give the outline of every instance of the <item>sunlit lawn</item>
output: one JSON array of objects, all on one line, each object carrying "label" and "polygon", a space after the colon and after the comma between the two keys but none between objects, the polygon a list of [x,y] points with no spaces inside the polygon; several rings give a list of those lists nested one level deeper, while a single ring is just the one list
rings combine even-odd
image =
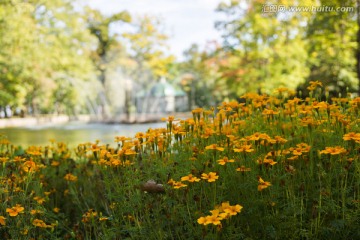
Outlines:
[{"label": "sunlit lawn", "polygon": [[215,109],[193,109],[193,119],[179,120],[169,116],[166,129],[150,129],[144,133],[137,133],[134,138],[115,136],[115,148],[97,143],[80,144],[76,149],[69,149],[65,144],[54,142],[42,147],[31,147],[24,151],[10,144],[4,136],[1,141],[0,169],[1,173],[0,192],[0,239],[360,239],[360,163],[360,123],[359,119],[360,97],[331,99],[331,103],[317,100],[321,89],[320,83],[314,81],[310,87],[312,97],[305,100],[295,98],[288,89],[280,89],[272,96],[245,94],[246,103],[230,102],[224,103]]}]

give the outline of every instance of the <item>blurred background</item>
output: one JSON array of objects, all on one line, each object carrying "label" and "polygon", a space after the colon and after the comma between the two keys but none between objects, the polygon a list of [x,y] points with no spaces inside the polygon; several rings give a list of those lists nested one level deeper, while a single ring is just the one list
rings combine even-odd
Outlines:
[{"label": "blurred background", "polygon": [[[38,136],[59,137],[58,129],[69,130],[80,130],[85,128],[82,124],[67,125],[68,120],[79,120],[96,124],[86,126],[83,136],[72,141],[94,141],[93,138],[102,139],[105,128],[112,135],[131,135],[145,130],[162,117],[172,115],[183,117],[191,116],[190,112],[193,108],[214,106],[224,101],[239,100],[244,93],[272,94],[276,88],[285,87],[293,91],[298,97],[305,98],[308,94],[307,86],[309,81],[321,81],[325,88],[324,97],[355,96],[359,95],[360,58],[359,1],[349,0],[305,1],[287,0],[270,1],[260,0],[160,0],[156,1],[142,0],[76,0],[0,0],[0,128],[0,132],[26,146],[25,139],[34,139],[33,135],[23,135],[27,132],[47,128],[47,132]],[[87,131],[99,132],[92,138],[85,140]],[[118,125],[106,127],[101,123],[114,123]],[[69,131],[67,139],[71,139]]]}]

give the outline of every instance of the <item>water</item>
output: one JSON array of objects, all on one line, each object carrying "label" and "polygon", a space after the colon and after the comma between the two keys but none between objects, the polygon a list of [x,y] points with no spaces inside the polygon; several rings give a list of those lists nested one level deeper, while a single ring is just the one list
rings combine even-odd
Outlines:
[{"label": "water", "polygon": [[63,142],[74,147],[81,143],[91,142],[95,142],[96,140],[100,140],[100,144],[108,144],[115,145],[114,140],[115,136],[120,136],[133,137],[138,132],[145,132],[150,128],[162,128],[166,127],[166,123],[163,122],[159,123],[135,124],[98,124],[76,123],[70,123],[58,125],[46,125],[26,127],[16,128],[8,128],[0,129],[0,135],[5,135],[12,144],[26,147],[32,145],[40,146],[41,145],[49,145],[51,138],[57,142]]}]

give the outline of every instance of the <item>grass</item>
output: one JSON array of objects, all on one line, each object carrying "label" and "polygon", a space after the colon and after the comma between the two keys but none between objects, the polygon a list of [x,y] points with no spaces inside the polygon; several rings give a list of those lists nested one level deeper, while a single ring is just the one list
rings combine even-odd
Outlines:
[{"label": "grass", "polygon": [[221,104],[216,110],[193,109],[193,119],[179,120],[169,116],[166,129],[150,129],[145,133],[139,133],[133,138],[115,136],[116,146],[102,145],[98,142],[81,144],[75,149],[70,149],[63,143],[53,142],[47,146],[29,148],[25,150],[14,146],[4,137],[0,140],[0,239],[259,239],[360,239],[360,123],[359,118],[360,98],[338,98],[324,103],[317,99],[322,90],[319,82],[313,82],[310,87],[312,96],[304,100],[296,99],[288,89],[281,89],[273,96],[250,94],[244,95],[245,103],[231,102]]}]

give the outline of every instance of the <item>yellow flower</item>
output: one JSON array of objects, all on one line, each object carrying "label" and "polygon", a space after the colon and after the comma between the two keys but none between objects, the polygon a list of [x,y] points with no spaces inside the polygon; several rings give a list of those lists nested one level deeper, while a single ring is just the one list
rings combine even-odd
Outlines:
[{"label": "yellow flower", "polygon": [[218,147],[217,144],[212,144],[210,145],[205,147],[206,150],[213,150],[224,151],[224,148],[222,147]]},{"label": "yellow flower", "polygon": [[188,186],[187,185],[182,183],[183,182],[177,182],[172,179],[171,178],[168,182],[168,184],[172,186],[174,189],[178,189],[184,187]]},{"label": "yellow flower", "polygon": [[24,162],[23,166],[23,170],[26,172],[32,172],[36,171],[37,167],[36,169],[36,165],[35,162],[34,162],[30,160],[25,162]]},{"label": "yellow flower", "polygon": [[271,159],[269,159],[265,158],[263,161],[264,164],[268,164],[272,166],[278,163],[276,162]]},{"label": "yellow flower", "polygon": [[231,216],[235,215],[240,212],[243,207],[241,205],[237,204],[238,205],[230,206],[229,206],[223,209],[223,211]]},{"label": "yellow flower", "polygon": [[45,198],[44,198],[37,196],[36,197],[32,198],[40,204],[43,204],[45,202]]},{"label": "yellow flower", "polygon": [[279,111],[275,111],[271,109],[263,109],[265,110],[261,113],[264,115],[270,115],[268,116],[272,115],[276,115],[279,114]]},{"label": "yellow flower", "polygon": [[21,232],[22,235],[27,235],[29,230],[26,228],[24,228]]},{"label": "yellow flower", "polygon": [[23,208],[20,204],[16,204],[15,206],[11,208],[7,208],[6,211],[11,217],[15,217],[16,216],[20,213],[23,213],[24,211],[24,206]]},{"label": "yellow flower", "polygon": [[335,147],[326,147],[325,150],[320,151],[320,154],[324,154],[323,153],[327,154],[336,155],[344,153],[346,153],[346,149],[342,148],[344,147],[337,146]]},{"label": "yellow flower", "polygon": [[212,224],[215,225],[220,225],[221,223],[222,218],[219,216],[219,212],[218,210],[214,210],[210,212],[213,214],[205,217],[205,221],[204,225]]},{"label": "yellow flower", "polygon": [[245,145],[247,144],[240,146],[239,146],[233,149],[235,153],[236,152],[247,152],[249,153],[254,151],[254,148],[253,150],[251,145]]},{"label": "yellow flower", "polygon": [[293,155],[298,156],[302,155],[302,151],[303,152],[301,148],[296,148],[292,151]]},{"label": "yellow flower", "polygon": [[244,166],[242,166],[238,168],[237,167],[236,171],[243,172],[251,171],[251,168],[247,168]]},{"label": "yellow flower", "polygon": [[44,228],[51,227],[51,225],[47,225],[43,220],[38,219],[34,219],[32,223],[34,226]]},{"label": "yellow flower", "polygon": [[256,141],[260,139],[261,135],[262,134],[257,132],[253,134],[254,135],[249,136],[249,140],[253,140]]},{"label": "yellow flower", "polygon": [[40,214],[44,213],[40,210],[36,210],[34,209],[30,211],[31,216],[32,215]]},{"label": "yellow flower", "polygon": [[55,207],[54,209],[53,207],[53,211],[56,213],[59,213],[60,209],[60,208]]},{"label": "yellow flower", "polygon": [[348,141],[353,140],[357,141],[360,140],[360,133],[351,132],[347,134],[346,133],[343,137],[343,140]]},{"label": "yellow flower", "polygon": [[7,225],[6,224],[6,220],[5,222],[6,218],[4,216],[0,216],[0,224],[3,226]]},{"label": "yellow flower", "polygon": [[287,142],[288,141],[280,136],[275,136],[274,139],[276,143],[278,143],[283,144]]},{"label": "yellow flower", "polygon": [[65,180],[70,181],[77,181],[77,177],[73,175],[70,173],[69,173],[65,175],[64,178]]},{"label": "yellow flower", "polygon": [[291,161],[295,160],[299,158],[296,154],[295,156],[294,156],[287,158],[287,160]]},{"label": "yellow flower", "polygon": [[174,182],[173,185],[174,190],[175,189],[179,189],[187,186],[187,185],[180,182]]},{"label": "yellow flower", "polygon": [[188,175],[181,178],[181,181],[195,182],[199,182],[200,180],[200,179],[196,177],[191,174]]},{"label": "yellow flower", "polygon": [[81,222],[82,221],[84,223],[86,223],[90,221],[91,219],[95,218],[98,214],[95,210],[91,209],[90,209],[85,213],[83,214]]},{"label": "yellow flower", "polygon": [[207,222],[206,217],[200,217],[197,221],[198,223],[203,225],[207,225],[206,222]]},{"label": "yellow flower", "polygon": [[119,142],[117,143],[121,142],[123,143],[127,140],[128,140],[132,139],[124,136],[116,136],[115,138],[115,142]]},{"label": "yellow flower", "polygon": [[136,155],[137,154],[136,151],[135,151],[131,149],[126,149],[125,151],[125,155]]},{"label": "yellow flower", "polygon": [[108,217],[101,217],[100,216],[99,221],[104,221],[108,220]]},{"label": "yellow flower", "polygon": [[209,182],[215,182],[219,177],[216,172],[209,172],[208,174],[204,173],[201,176],[201,178],[208,181]]},{"label": "yellow flower", "polygon": [[310,81],[310,86],[306,88],[310,91],[311,91],[315,90],[317,86],[320,86],[321,88],[322,84],[320,81]]},{"label": "yellow flower", "polygon": [[64,196],[66,196],[70,193],[69,189],[65,189],[64,192]]},{"label": "yellow flower", "polygon": [[203,112],[203,108],[195,108],[197,109],[193,109],[192,112],[193,114],[198,113],[202,113]]},{"label": "yellow flower", "polygon": [[258,191],[261,191],[266,188],[272,185],[270,184],[272,183],[264,181],[260,176],[258,182],[259,182],[258,189]]},{"label": "yellow flower", "polygon": [[60,164],[60,162],[56,161],[52,161],[51,164],[51,166],[59,166]]},{"label": "yellow flower", "polygon": [[301,144],[297,144],[296,146],[301,149],[302,153],[305,153],[310,151],[311,148],[312,147],[305,143],[299,143]]},{"label": "yellow flower", "polygon": [[227,163],[234,162],[234,160],[232,159],[229,160],[227,157],[223,157],[225,158],[219,159],[217,162],[219,163],[217,164],[224,165]]}]

